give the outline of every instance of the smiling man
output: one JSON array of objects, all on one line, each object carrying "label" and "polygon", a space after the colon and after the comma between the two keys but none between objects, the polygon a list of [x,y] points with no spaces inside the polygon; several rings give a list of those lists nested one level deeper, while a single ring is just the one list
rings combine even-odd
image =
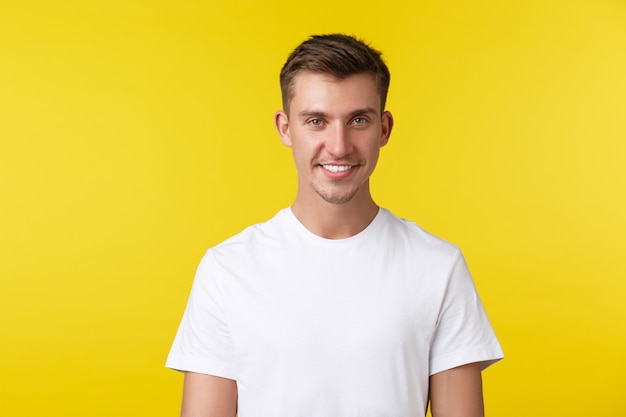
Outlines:
[{"label": "smiling man", "polygon": [[282,69],[280,77],[284,110],[276,113],[274,122],[283,143],[292,149],[298,176],[298,190],[294,203],[263,224],[254,225],[208,251],[198,269],[185,313],[168,358],[167,366],[185,372],[182,417],[300,417],[423,417],[429,402],[434,417],[472,417],[484,415],[481,371],[503,356],[459,249],[376,205],[370,193],[369,182],[381,149],[388,141],[393,127],[393,115],[384,109],[390,76],[379,52],[353,37],[341,35],[313,36],[295,49]]},{"label": "smiling man", "polygon": [[370,194],[369,181],[378,159],[380,148],[387,143],[393,124],[390,112],[383,112],[381,98],[373,76],[368,73],[357,73],[338,79],[333,75],[300,70],[293,77],[287,104],[288,112],[278,111],[275,117],[276,126],[284,144],[292,148],[298,175],[298,194],[291,208],[296,217],[312,232],[322,237],[333,239],[350,237],[361,231],[372,221],[378,210]]}]

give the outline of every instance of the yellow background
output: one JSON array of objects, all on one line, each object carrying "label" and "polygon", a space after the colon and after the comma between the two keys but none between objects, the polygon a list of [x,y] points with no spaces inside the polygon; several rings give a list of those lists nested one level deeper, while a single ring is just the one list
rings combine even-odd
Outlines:
[{"label": "yellow background", "polygon": [[170,416],[178,414],[182,376],[164,368],[165,358],[181,317],[196,266],[206,248],[289,205],[295,194],[295,174],[289,150],[281,145],[272,125],[273,112],[281,106],[277,74],[288,53],[309,34],[335,32],[357,34],[383,50],[393,75],[388,105],[397,125],[373,179],[376,202],[462,247],[507,357],[484,374],[487,410],[490,416],[624,416],[626,332],[626,167],[626,2],[617,0],[437,1],[292,2],[294,1],[105,1],[22,1],[0,5],[0,416]]}]

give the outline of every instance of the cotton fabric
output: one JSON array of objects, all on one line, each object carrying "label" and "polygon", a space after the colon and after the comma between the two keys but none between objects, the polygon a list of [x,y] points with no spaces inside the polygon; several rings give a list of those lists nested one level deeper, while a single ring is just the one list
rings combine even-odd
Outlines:
[{"label": "cotton fabric", "polygon": [[166,364],[170,368],[219,376],[238,381],[238,417],[404,417],[425,416],[430,375],[471,362],[481,362],[483,369],[503,357],[502,351],[483,308],[465,261],[458,248],[424,231],[414,223],[398,218],[386,209],[380,209],[372,223],[360,233],[347,239],[324,239],[308,231],[287,208],[268,221],[251,227],[207,251],[198,268],[187,306]]}]

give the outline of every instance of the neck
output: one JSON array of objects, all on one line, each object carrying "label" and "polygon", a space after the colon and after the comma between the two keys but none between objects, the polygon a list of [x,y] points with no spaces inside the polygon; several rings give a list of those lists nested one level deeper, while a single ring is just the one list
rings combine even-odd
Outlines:
[{"label": "neck", "polygon": [[329,239],[341,239],[353,236],[364,230],[373,220],[377,215],[379,208],[375,203],[369,193],[357,194],[350,201],[340,204],[333,204],[325,201],[317,195],[313,198],[307,198],[299,193],[291,209],[296,218],[311,232],[321,237]]}]

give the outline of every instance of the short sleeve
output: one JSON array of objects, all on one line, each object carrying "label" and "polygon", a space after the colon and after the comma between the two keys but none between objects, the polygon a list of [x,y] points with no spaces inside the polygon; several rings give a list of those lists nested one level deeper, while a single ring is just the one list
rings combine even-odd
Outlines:
[{"label": "short sleeve", "polygon": [[236,372],[234,364],[234,351],[224,312],[218,278],[216,274],[215,262],[210,249],[202,260],[197,270],[192,288],[185,311],[166,362],[166,367],[182,371],[188,371],[212,375],[236,380]]},{"label": "short sleeve", "polygon": [[481,362],[481,370],[503,358],[502,350],[482,304],[464,258],[457,249],[451,268],[437,323],[437,327],[431,344],[430,363],[430,375],[443,371],[472,362]]}]

